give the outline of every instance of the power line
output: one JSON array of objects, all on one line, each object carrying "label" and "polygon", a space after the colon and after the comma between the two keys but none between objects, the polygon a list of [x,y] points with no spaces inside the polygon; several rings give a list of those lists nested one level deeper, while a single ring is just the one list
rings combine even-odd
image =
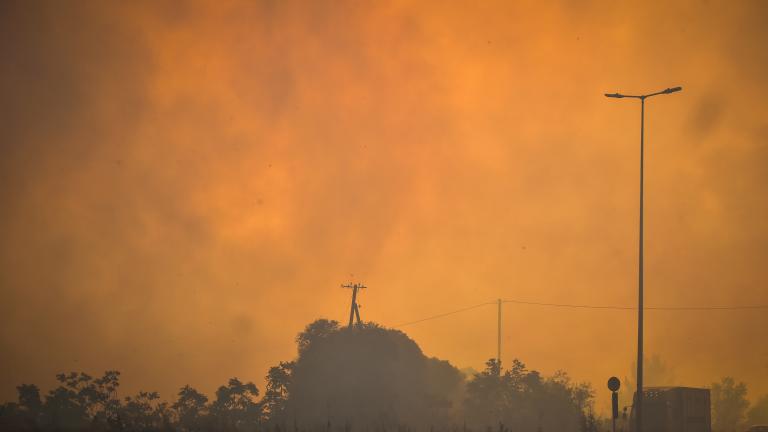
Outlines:
[{"label": "power line", "polygon": [[397,328],[406,326],[426,321],[440,318],[459,313],[467,311],[491,304],[494,304],[494,302],[487,302],[483,303],[477,304],[476,305],[444,313],[420,319],[396,325],[392,328]]},{"label": "power line", "polygon": [[[503,303],[509,303],[526,305],[543,306],[549,307],[572,308],[595,309],[602,309],[625,310],[633,310],[637,307],[609,306],[594,305],[576,304],[569,304],[549,303],[535,302],[516,300],[503,300]],[[646,309],[650,309],[647,306]]]},{"label": "power line", "polygon": [[738,306],[691,306],[669,307],[647,307],[644,309],[657,310],[686,310],[697,311],[720,310],[746,310],[753,309],[751,310],[762,309],[768,309],[768,305],[740,305]]},{"label": "power line", "polygon": [[[628,306],[602,305],[580,304],[550,303],[506,299],[502,303],[549,307],[580,309],[622,310],[636,310],[638,307]],[[644,310],[679,311],[711,311],[722,310],[726,311],[735,310],[757,310],[768,309],[768,305],[739,305],[735,306],[697,306],[645,307]],[[399,324],[392,328],[397,328],[407,326],[460,313],[478,308],[484,306],[496,304],[498,302],[485,302],[479,304],[456,310],[427,317],[420,319]]]},{"label": "power line", "polygon": [[[503,303],[508,303],[539,306],[569,308],[596,309],[623,310],[636,310],[638,307],[630,306],[593,305],[585,304],[572,304],[550,303],[535,302],[516,300],[504,300]],[[675,310],[682,311],[686,310],[695,311],[724,310],[737,310],[760,309],[768,309],[768,305],[742,305],[738,306],[683,306],[661,307],[645,306],[644,310]]]}]

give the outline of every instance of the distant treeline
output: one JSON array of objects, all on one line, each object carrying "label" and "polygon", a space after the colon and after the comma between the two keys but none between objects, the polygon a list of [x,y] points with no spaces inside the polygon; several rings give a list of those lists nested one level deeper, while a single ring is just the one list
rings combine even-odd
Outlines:
[{"label": "distant treeline", "polygon": [[368,323],[352,328],[340,327],[337,321],[316,320],[297,336],[298,356],[294,361],[280,363],[268,371],[263,397],[254,384],[233,378],[210,398],[189,386],[181,387],[174,402],[164,402],[156,392],[141,392],[134,396],[118,398],[119,371],[108,371],[98,378],[75,372],[57,375],[60,385],[42,396],[37,386],[29,384],[18,385],[18,402],[0,405],[0,430],[207,431],[270,431],[281,432],[304,431],[447,431],[550,431],[567,432],[603,430],[593,408],[593,391],[587,383],[573,383],[563,371],[546,378],[517,360],[504,370],[495,360],[488,360],[485,370],[467,377],[448,362],[424,356],[417,344],[403,333]]}]

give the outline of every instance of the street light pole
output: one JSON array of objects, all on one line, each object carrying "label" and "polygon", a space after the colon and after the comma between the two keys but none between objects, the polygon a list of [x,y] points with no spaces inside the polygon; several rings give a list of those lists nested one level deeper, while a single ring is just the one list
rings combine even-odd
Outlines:
[{"label": "street light pole", "polygon": [[637,432],[642,432],[642,419],[643,383],[644,337],[644,108],[645,98],[641,98],[640,164],[640,189],[639,212],[639,251],[638,274],[638,314],[637,369],[637,405],[636,428]]},{"label": "street light pole", "polygon": [[639,221],[639,237],[638,288],[638,331],[637,354],[637,385],[635,403],[634,407],[636,432],[642,432],[642,413],[643,391],[643,331],[644,319],[643,315],[644,309],[644,264],[643,260],[644,256],[644,109],[645,99],[654,96],[662,94],[668,94],[680,91],[682,87],[674,87],[650,94],[642,95],[605,94],[606,97],[613,98],[631,98],[640,99],[641,103],[640,154],[640,180]]}]

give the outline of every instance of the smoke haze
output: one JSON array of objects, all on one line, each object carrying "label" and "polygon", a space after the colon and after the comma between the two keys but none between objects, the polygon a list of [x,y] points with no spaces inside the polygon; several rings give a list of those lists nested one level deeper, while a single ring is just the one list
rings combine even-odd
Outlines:
[{"label": "smoke haze", "polygon": [[[567,303],[635,305],[637,279],[638,103],[604,98],[604,92],[643,93],[681,84],[684,92],[647,101],[646,303],[651,306],[768,304],[768,58],[765,2],[533,2],[185,2],[6,2],[0,4],[0,91],[3,96],[0,149],[0,397],[11,399],[19,382],[50,384],[57,371],[120,369],[128,386],[157,389],[167,396],[188,382],[208,392],[232,375],[259,382],[271,365],[295,355],[294,335],[318,316],[344,320],[349,300],[340,283],[360,280],[370,287],[360,295],[362,317],[389,326],[498,298]],[[635,317],[632,312],[552,309],[506,304],[502,359],[517,357],[547,373],[564,367],[578,380],[591,380],[603,401],[606,377],[625,374],[635,355]],[[720,376],[733,375],[749,383],[751,397],[768,391],[767,319],[764,311],[647,312],[646,348],[674,367],[677,384],[706,386]],[[495,309],[488,307],[402,329],[429,355],[479,369],[495,352]]]}]

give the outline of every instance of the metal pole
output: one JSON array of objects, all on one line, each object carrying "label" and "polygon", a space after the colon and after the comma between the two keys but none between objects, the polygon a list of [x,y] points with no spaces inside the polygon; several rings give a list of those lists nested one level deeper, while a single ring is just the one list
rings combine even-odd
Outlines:
[{"label": "metal pole", "polygon": [[610,94],[606,93],[605,96],[611,98],[632,98],[641,100],[641,119],[640,142],[640,184],[639,253],[638,280],[639,284],[638,289],[638,340],[637,363],[637,388],[635,400],[633,404],[633,413],[636,413],[635,432],[642,432],[643,376],[643,319],[644,307],[643,280],[644,272],[643,265],[644,251],[643,247],[644,241],[644,142],[644,103],[646,98],[663,94],[669,94],[681,91],[682,87],[678,86],[648,94],[642,95],[628,95],[617,93]]},{"label": "metal pole", "polygon": [[[358,287],[356,284],[351,287],[353,291],[350,312],[348,328],[352,328],[355,315],[356,307],[356,297],[358,289]],[[359,318],[358,316],[358,320],[359,322]]]},{"label": "metal pole", "polygon": [[643,259],[644,251],[643,247],[644,237],[644,226],[643,222],[644,214],[644,205],[643,201],[644,193],[644,107],[645,97],[641,97],[641,116],[640,151],[640,206],[639,210],[640,214],[639,237],[639,271],[638,278],[639,282],[638,297],[638,336],[637,369],[636,416],[636,432],[642,432],[642,414],[643,392],[643,314],[644,310],[643,275]]},{"label": "metal pole", "polygon": [[502,326],[501,322],[502,318],[502,300],[498,298],[498,314],[497,345],[497,360],[499,368],[499,371],[501,371],[501,348],[502,336],[501,334],[502,330]]}]

